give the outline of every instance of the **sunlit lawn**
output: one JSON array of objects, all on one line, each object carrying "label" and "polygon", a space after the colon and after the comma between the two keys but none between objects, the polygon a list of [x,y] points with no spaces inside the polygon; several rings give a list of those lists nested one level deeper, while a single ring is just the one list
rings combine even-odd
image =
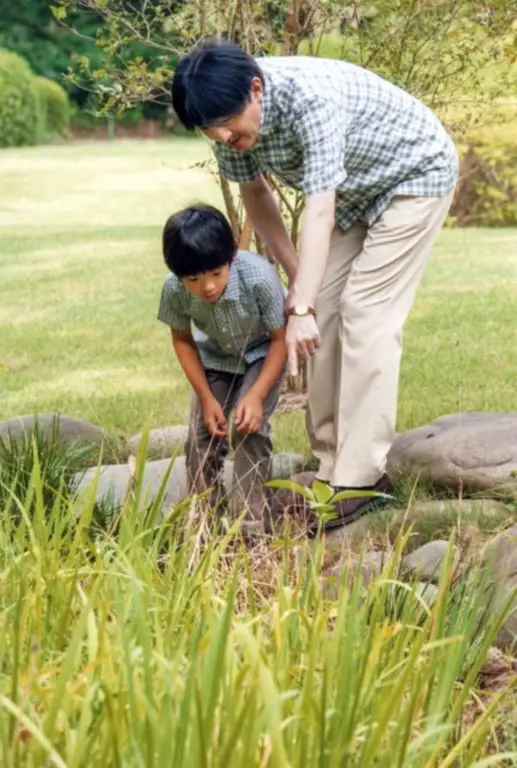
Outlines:
[{"label": "sunlit lawn", "polygon": [[[181,504],[160,526],[154,508],[146,516],[138,482],[117,518],[119,526],[103,532],[92,527],[93,499],[78,512],[71,487],[42,476],[28,444],[30,478],[4,464],[0,564],[0,765],[72,768],[116,766],[251,766],[359,766],[367,768],[515,765],[515,755],[500,754],[514,745],[515,703],[510,695],[513,676],[507,673],[499,699],[480,687],[488,649],[499,629],[495,614],[478,619],[486,606],[486,575],[475,569],[459,579],[450,549],[435,593],[420,584],[396,586],[403,537],[381,577],[366,587],[341,585],[336,599],[326,599],[320,587],[322,547],[271,547],[239,548],[230,535],[204,538]],[[1,153],[0,158],[0,418],[49,409],[80,416],[124,433],[186,419],[190,392],[173,357],[167,331],[155,319],[164,269],[159,248],[162,222],[177,207],[197,198],[219,201],[216,182],[192,164],[208,151],[202,143],[179,140],[172,142],[82,144]],[[445,231],[439,242],[408,327],[401,385],[400,428],[405,428],[451,410],[515,408],[517,235],[516,231]],[[280,448],[306,447],[301,414],[278,417],[276,439]]]},{"label": "sunlit lawn", "polygon": [[[196,198],[221,203],[216,182],[206,171],[193,165],[208,156],[208,146],[195,140],[176,139],[167,141],[86,143],[2,152],[1,158],[0,213],[0,418],[52,410],[93,420],[112,430],[130,434],[145,424],[160,425],[185,421],[190,391],[173,356],[167,330],[155,320],[164,270],[160,248],[161,227],[169,213]],[[462,410],[515,409],[515,382],[517,374],[517,346],[515,342],[515,318],[517,295],[517,232],[513,230],[447,230],[441,236],[407,327],[401,380],[399,426],[402,430],[444,413]],[[277,417],[276,440],[280,449],[306,447],[302,414]]]}]

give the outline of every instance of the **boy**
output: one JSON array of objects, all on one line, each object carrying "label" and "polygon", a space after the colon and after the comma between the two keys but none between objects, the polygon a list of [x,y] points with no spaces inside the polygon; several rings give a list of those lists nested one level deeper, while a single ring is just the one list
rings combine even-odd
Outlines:
[{"label": "boy", "polygon": [[[287,358],[285,339],[285,292],[274,267],[263,257],[237,249],[231,228],[223,214],[211,206],[198,204],[185,209],[168,218],[163,233],[163,251],[165,263],[172,272],[163,285],[158,319],[170,326],[175,353],[194,391],[186,453],[187,470],[190,484],[198,494],[213,488],[210,498],[211,505],[217,505],[224,494],[220,476],[230,437],[235,448],[233,512],[238,515],[247,508],[247,527],[252,530],[264,528],[266,504],[264,484],[268,479],[272,452],[269,419],[275,407]],[[234,409],[234,427],[230,431],[229,416]]]}]

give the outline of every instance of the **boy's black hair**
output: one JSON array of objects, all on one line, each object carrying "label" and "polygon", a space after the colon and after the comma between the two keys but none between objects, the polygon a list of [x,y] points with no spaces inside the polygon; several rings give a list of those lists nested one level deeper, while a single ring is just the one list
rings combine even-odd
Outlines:
[{"label": "boy's black hair", "polygon": [[180,278],[191,276],[217,269],[232,262],[236,251],[236,245],[232,229],[223,213],[210,205],[198,204],[187,207],[171,216],[165,224],[162,239],[164,260],[171,272]]},{"label": "boy's black hair", "polygon": [[181,59],[175,71],[172,82],[172,105],[180,121],[187,129],[208,128],[217,120],[232,117],[241,113],[249,100],[252,81],[256,76],[263,81],[263,75],[254,58],[232,42],[211,40],[195,48]]}]

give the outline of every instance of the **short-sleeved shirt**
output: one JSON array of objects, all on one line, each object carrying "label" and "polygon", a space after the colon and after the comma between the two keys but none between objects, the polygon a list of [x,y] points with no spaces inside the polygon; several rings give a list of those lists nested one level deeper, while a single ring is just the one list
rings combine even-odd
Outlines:
[{"label": "short-sleeved shirt", "polygon": [[286,324],[285,311],[286,292],[274,267],[263,256],[245,251],[239,251],[230,267],[228,284],[222,295],[214,304],[193,296],[186,288],[181,280],[171,273],[163,284],[158,319],[177,331],[191,330],[204,368],[243,375],[247,366],[265,357],[268,353],[271,332],[281,329]]},{"label": "short-sleeved shirt", "polygon": [[250,151],[239,152],[221,143],[216,143],[215,149],[220,171],[229,181],[242,182],[253,180],[260,172],[272,172],[288,185],[308,195],[329,190],[336,190],[336,222],[344,230],[361,220],[371,225],[388,206],[394,195],[423,196],[442,196],[454,188],[458,172],[458,158],[454,144],[435,114],[417,99],[372,72],[347,62],[299,56],[262,58],[256,59],[264,75],[264,90],[259,141]]}]

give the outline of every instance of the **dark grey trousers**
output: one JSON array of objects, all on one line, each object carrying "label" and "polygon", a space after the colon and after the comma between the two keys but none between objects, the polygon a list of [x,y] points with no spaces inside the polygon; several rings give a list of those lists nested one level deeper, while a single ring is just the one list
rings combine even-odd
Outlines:
[{"label": "dark grey trousers", "polygon": [[[263,404],[263,421],[259,432],[251,434],[240,434],[232,424],[230,438],[235,451],[233,476],[232,513],[238,517],[246,509],[248,520],[266,525],[268,516],[267,491],[263,486],[270,476],[272,451],[270,419],[276,405],[281,383],[281,378],[272,388]],[[185,450],[190,487],[197,493],[207,494],[207,500],[214,508],[218,507],[225,495],[222,479],[224,461],[229,451],[228,439],[213,438],[204,426],[203,413],[198,399],[195,395],[192,405],[188,438]],[[212,392],[221,405],[228,420],[232,411],[241,398],[251,389],[261,371],[264,360],[260,360],[248,367],[244,375],[237,375],[211,370],[205,371]]]}]

